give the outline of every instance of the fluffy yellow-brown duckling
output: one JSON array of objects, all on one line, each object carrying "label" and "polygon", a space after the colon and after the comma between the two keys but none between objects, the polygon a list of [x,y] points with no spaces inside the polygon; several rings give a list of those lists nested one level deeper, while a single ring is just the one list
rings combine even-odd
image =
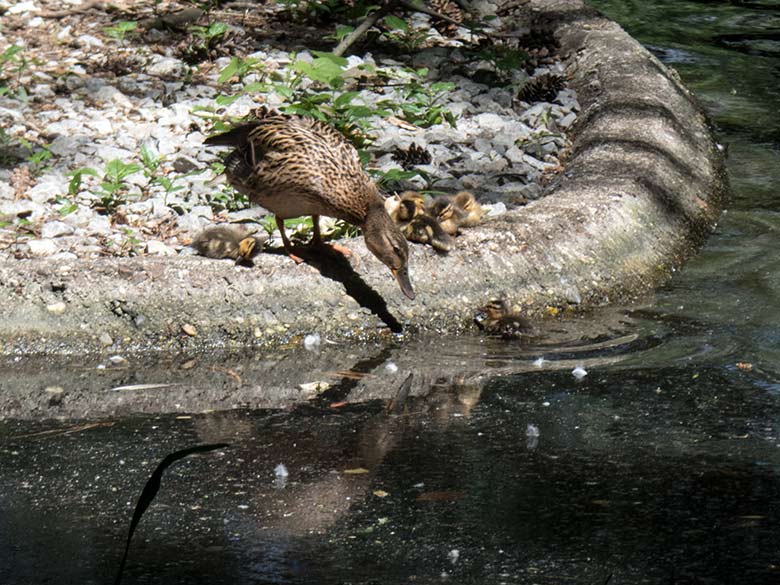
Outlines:
[{"label": "fluffy yellow-brown duckling", "polygon": [[444,231],[448,234],[453,235],[457,234],[463,218],[465,214],[460,208],[456,207],[450,197],[444,196],[440,196],[431,201],[427,207],[427,211],[436,218]]},{"label": "fluffy yellow-brown duckling", "polygon": [[258,254],[261,249],[265,239],[249,234],[246,230],[233,226],[215,226],[206,229],[196,235],[190,245],[201,255],[210,258],[220,259],[227,258],[234,259],[237,264],[250,262],[253,257]]},{"label": "fluffy yellow-brown duckling", "polygon": [[399,227],[419,215],[425,212],[424,204],[421,196],[413,192],[405,192],[400,195],[394,195],[385,199],[385,208],[391,218]]},{"label": "fluffy yellow-brown duckling", "polygon": [[454,196],[452,202],[454,207],[460,211],[460,226],[465,227],[472,227],[481,222],[485,214],[484,210],[476,200],[473,194],[467,191],[461,191]]},{"label": "fluffy yellow-brown duckling", "polygon": [[361,227],[367,248],[388,267],[405,295],[413,300],[414,292],[408,275],[408,246],[406,240],[385,209],[384,200],[377,187],[362,169],[357,151],[342,135],[331,126],[307,117],[280,114],[263,108],[255,114],[257,119],[219,135],[207,139],[204,143],[210,146],[229,146],[235,148],[225,161],[225,173],[229,183],[253,202],[271,211],[275,216],[286,252],[298,263],[302,259],[295,257],[282,220],[310,214],[313,219],[313,245],[323,245],[319,227],[319,215],[337,218]]},{"label": "fluffy yellow-brown duckling", "polygon": [[428,244],[438,251],[443,252],[448,252],[451,250],[453,243],[452,237],[444,231],[439,223],[436,219],[426,213],[415,217],[401,226],[401,231],[408,240],[424,244]]},{"label": "fluffy yellow-brown duckling", "polygon": [[479,329],[490,335],[496,335],[506,339],[528,339],[537,336],[536,329],[529,320],[516,311],[504,300],[494,299],[478,311],[474,320]]}]

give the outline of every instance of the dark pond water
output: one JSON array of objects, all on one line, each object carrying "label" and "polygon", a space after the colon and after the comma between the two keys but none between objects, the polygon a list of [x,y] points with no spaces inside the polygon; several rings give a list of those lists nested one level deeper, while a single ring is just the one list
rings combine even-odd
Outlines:
[{"label": "dark pond water", "polygon": [[[734,201],[702,253],[645,305],[565,325],[544,345],[528,347],[492,340],[434,338],[342,357],[342,368],[373,375],[359,382],[346,377],[312,403],[286,408],[245,408],[251,399],[235,399],[237,408],[201,414],[200,390],[186,392],[187,403],[161,398],[160,390],[144,390],[125,416],[108,415],[97,402],[80,408],[88,419],[34,422],[35,408],[15,407],[29,416],[0,421],[0,583],[109,583],[114,577],[135,500],[156,463],[169,453],[195,444],[227,440],[232,446],[176,465],[167,472],[158,496],[138,527],[123,583],[367,583],[549,584],[632,584],[780,584],[780,228],[780,1],[727,1],[603,0],[593,3],[621,23],[683,77],[709,111],[728,150]],[[213,383],[206,368],[188,383],[218,389],[222,406],[264,373],[261,357],[247,356],[221,362],[222,380]],[[289,360],[281,375],[292,385],[310,381],[312,368],[333,369],[332,364],[308,364],[305,357]],[[409,370],[416,373],[412,395],[388,410],[388,402]],[[106,386],[164,379],[159,370]],[[273,475],[280,462],[290,471],[286,480]],[[579,381],[570,372],[579,364],[589,373]],[[109,411],[123,413],[121,394]],[[374,389],[359,390],[370,379]]]}]

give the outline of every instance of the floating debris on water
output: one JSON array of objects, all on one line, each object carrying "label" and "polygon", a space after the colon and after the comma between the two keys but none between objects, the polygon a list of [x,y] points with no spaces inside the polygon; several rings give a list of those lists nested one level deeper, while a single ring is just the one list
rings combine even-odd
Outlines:
[{"label": "floating debris on water", "polygon": [[581,366],[577,366],[572,370],[572,374],[575,378],[580,379],[584,378],[588,374],[586,370],[582,367]]},{"label": "floating debris on water", "polygon": [[540,433],[539,429],[536,425],[532,424],[528,424],[526,432],[527,440],[526,445],[529,450],[535,449],[538,445]]}]

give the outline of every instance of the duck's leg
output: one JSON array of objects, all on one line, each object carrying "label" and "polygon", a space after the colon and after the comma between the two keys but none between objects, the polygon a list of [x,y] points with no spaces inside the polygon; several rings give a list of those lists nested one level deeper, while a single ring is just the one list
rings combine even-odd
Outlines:
[{"label": "duck's leg", "polygon": [[[319,246],[325,245],[322,240],[319,222],[319,215],[312,215],[313,225],[313,232],[312,245]],[[328,244],[334,250],[349,258],[352,255],[351,251],[347,248],[337,244]]]},{"label": "duck's leg", "polygon": [[292,247],[291,243],[288,238],[285,230],[284,221],[277,216],[275,216],[275,220],[281,236],[283,243],[284,248],[290,258],[297,264],[303,263],[303,259],[295,255],[292,251]]}]

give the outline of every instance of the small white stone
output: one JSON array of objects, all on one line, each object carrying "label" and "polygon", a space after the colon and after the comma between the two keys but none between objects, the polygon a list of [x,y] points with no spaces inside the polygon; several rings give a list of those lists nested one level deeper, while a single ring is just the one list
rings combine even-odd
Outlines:
[{"label": "small white stone", "polygon": [[124,365],[128,363],[127,359],[119,355],[113,355],[108,358],[108,361],[113,365],[117,366]]},{"label": "small white stone", "polygon": [[566,115],[558,120],[557,121],[558,126],[565,129],[570,127],[576,119],[576,114],[572,112]]},{"label": "small white stone", "polygon": [[534,359],[533,365],[538,368],[542,368],[544,364],[547,361],[542,357],[540,357],[535,360]]},{"label": "small white stone", "polygon": [[26,242],[30,249],[30,253],[34,256],[50,256],[58,251],[59,249],[58,245],[51,239],[38,239],[36,240],[30,240]]},{"label": "small white stone", "polygon": [[41,230],[41,236],[44,238],[53,238],[73,234],[75,230],[72,226],[60,221],[52,221],[45,223]]},{"label": "small white stone", "polygon": [[388,373],[393,374],[397,373],[399,368],[398,367],[394,362],[389,362],[385,365],[385,369]]},{"label": "small white stone", "polygon": [[497,202],[491,206],[487,213],[487,217],[493,217],[498,216],[504,214],[507,210],[506,205],[502,202]]},{"label": "small white stone", "polygon": [[50,313],[56,315],[60,315],[65,312],[67,307],[65,303],[60,301],[50,304],[46,306],[46,310]]},{"label": "small white stone", "polygon": [[108,333],[104,332],[102,333],[101,333],[99,337],[99,341],[102,345],[107,347],[112,345],[113,343],[113,339]]},{"label": "small white stone", "polygon": [[33,1],[28,1],[26,2],[20,2],[13,5],[8,8],[6,12],[9,14],[20,14],[28,12],[36,11],[40,10]]},{"label": "small white stone", "polygon": [[100,47],[104,45],[103,41],[98,38],[91,35],[84,34],[84,35],[79,36],[76,40],[77,45],[84,48]]},{"label": "small white stone", "polygon": [[305,336],[303,344],[305,349],[311,351],[316,349],[320,346],[321,342],[321,336],[317,333],[309,334]]},{"label": "small white stone", "polygon": [[187,65],[183,62],[177,59],[169,57],[159,57],[155,56],[154,62],[146,67],[146,74],[154,76],[180,78],[186,73]]},{"label": "small white stone", "polygon": [[146,253],[150,255],[158,255],[169,256],[176,255],[176,251],[172,248],[159,241],[153,240],[146,243]]}]

